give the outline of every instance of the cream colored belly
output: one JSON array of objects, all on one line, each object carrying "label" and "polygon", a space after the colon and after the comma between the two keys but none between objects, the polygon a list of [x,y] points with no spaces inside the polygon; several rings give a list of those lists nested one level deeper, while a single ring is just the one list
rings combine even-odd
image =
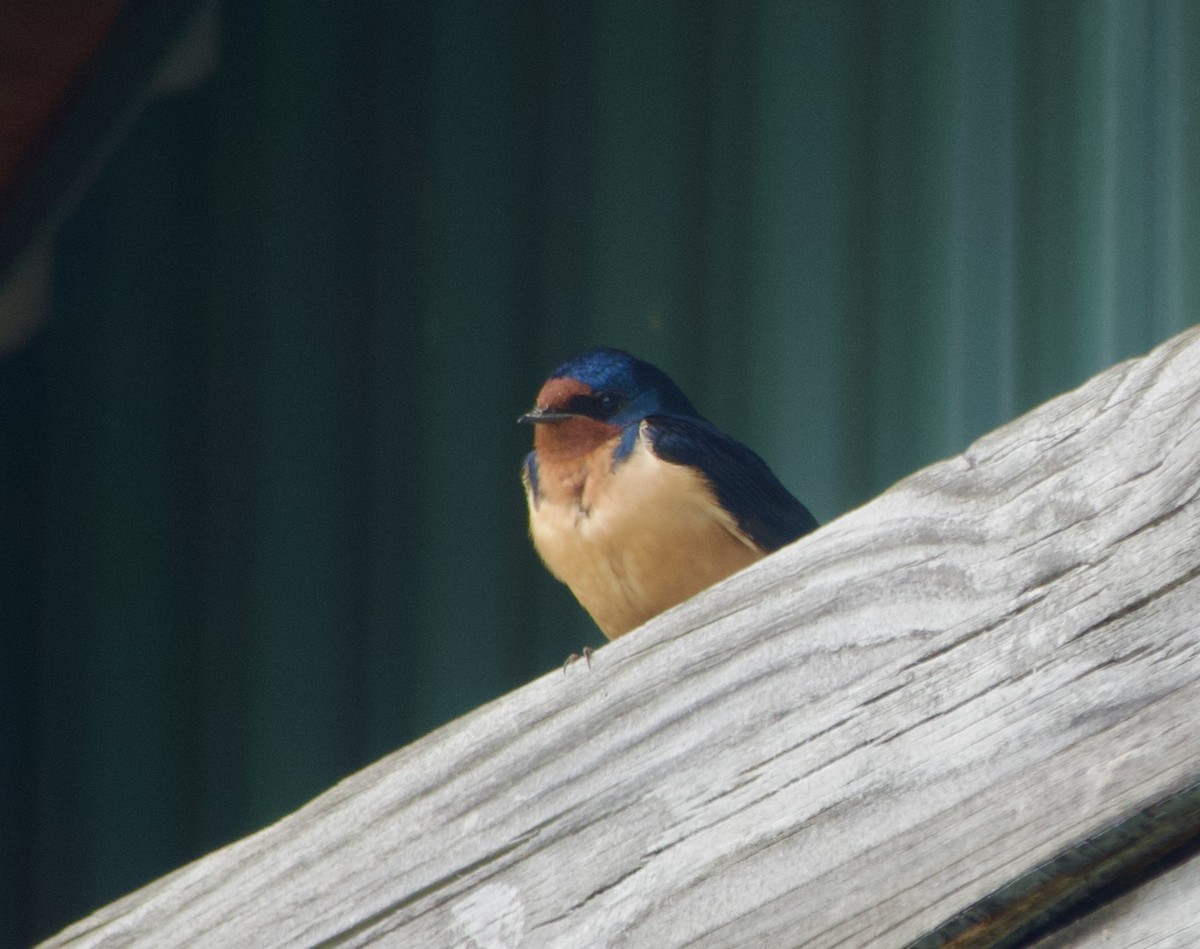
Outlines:
[{"label": "cream colored belly", "polygon": [[530,513],[531,534],[538,551],[553,574],[566,583],[608,638],[616,638],[665,610],[762,557],[764,553],[739,532],[735,522],[717,505],[705,480],[689,468],[662,462],[640,442],[629,458],[608,476],[588,482],[584,487],[582,508],[574,500],[555,501],[545,497]]}]

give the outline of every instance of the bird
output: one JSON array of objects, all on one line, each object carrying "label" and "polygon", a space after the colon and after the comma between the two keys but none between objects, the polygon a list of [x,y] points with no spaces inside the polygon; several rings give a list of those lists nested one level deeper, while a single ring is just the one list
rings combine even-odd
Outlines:
[{"label": "bird", "polygon": [[533,544],[549,572],[567,586],[610,641],[818,527],[815,517],[783,485],[759,455],[706,420],[664,371],[619,349],[600,347],[583,352],[560,365],[543,385],[532,409],[517,420],[534,427],[534,446],[521,467]]}]

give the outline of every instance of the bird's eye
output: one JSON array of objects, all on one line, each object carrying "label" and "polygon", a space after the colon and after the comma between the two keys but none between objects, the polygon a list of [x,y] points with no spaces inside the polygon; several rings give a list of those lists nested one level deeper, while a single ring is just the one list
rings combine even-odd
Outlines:
[{"label": "bird's eye", "polygon": [[596,397],[596,402],[601,411],[606,415],[610,415],[616,412],[622,406],[622,399],[617,395],[610,392],[601,392]]}]

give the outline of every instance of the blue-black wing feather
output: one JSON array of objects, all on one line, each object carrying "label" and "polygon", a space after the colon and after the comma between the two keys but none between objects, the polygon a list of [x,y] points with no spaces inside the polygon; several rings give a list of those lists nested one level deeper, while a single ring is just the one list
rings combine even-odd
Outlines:
[{"label": "blue-black wing feather", "polygon": [[647,418],[644,430],[656,456],[667,462],[689,466],[702,472],[709,482],[720,503],[736,520],[740,529],[763,550],[774,551],[817,527],[816,519],[779,481],[766,463],[751,449],[699,418],[659,415]]},{"label": "blue-black wing feather", "polygon": [[536,452],[532,451],[527,454],[522,466],[522,473],[523,479],[528,486],[533,499],[536,503],[539,497],[539,490],[537,460]]}]

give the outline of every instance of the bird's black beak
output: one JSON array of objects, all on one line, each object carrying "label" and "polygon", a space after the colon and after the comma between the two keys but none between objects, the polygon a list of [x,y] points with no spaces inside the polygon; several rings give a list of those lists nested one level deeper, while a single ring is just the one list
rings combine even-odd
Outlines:
[{"label": "bird's black beak", "polygon": [[529,424],[536,424],[559,421],[575,417],[574,413],[563,412],[549,409],[536,408],[518,418],[518,423]]}]

